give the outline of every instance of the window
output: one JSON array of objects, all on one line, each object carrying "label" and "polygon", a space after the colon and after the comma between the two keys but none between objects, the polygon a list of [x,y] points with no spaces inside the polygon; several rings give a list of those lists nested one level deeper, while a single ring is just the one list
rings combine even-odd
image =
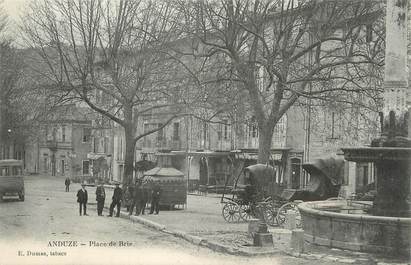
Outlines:
[{"label": "window", "polygon": [[83,128],[83,142],[89,142],[91,138],[91,128]]},{"label": "window", "polygon": [[146,122],[143,126],[144,130],[144,133],[147,133],[148,132],[150,128],[149,129],[149,124],[147,123]]},{"label": "window", "polygon": [[226,124],[229,122],[227,120],[223,120],[224,124],[224,140],[227,140],[228,138],[228,133],[229,135],[228,130],[228,126],[230,125]]},{"label": "window", "polygon": [[0,167],[0,176],[9,176],[10,173],[9,168],[10,167]]},{"label": "window", "polygon": [[[162,128],[158,130],[157,133],[157,141],[161,142],[162,140],[163,142],[164,134],[163,128]],[[158,127],[159,129],[162,125],[160,122],[158,125]]]},{"label": "window", "polygon": [[48,171],[50,169],[49,166],[50,165],[48,155],[47,157],[45,153],[45,157],[43,159],[43,166],[45,171]]},{"label": "window", "polygon": [[218,124],[217,131],[217,136],[219,141],[222,140],[222,124]]},{"label": "window", "polygon": [[97,153],[97,141],[96,137],[91,138],[94,140],[92,140],[93,144],[93,152],[96,153]]},{"label": "window", "polygon": [[177,122],[176,121],[173,125],[173,140],[179,140],[180,136],[179,135],[179,125],[181,125]]},{"label": "window", "polygon": [[46,126],[44,131],[45,133],[46,140],[49,140],[49,128],[50,127]]},{"label": "window", "polygon": [[118,138],[120,139],[119,144],[120,142],[119,147],[119,153],[118,151],[119,156],[119,160],[123,160],[123,139],[122,137]]},{"label": "window", "polygon": [[368,183],[368,165],[364,165],[362,169],[363,177],[362,175],[363,179],[363,186],[366,186]]},{"label": "window", "polygon": [[205,122],[203,122],[203,137],[204,141],[207,141],[208,137],[208,124]]},{"label": "window", "polygon": [[63,160],[65,159],[61,160],[61,172],[64,176],[65,172],[65,160]]},{"label": "window", "polygon": [[62,142],[65,142],[66,136],[66,126],[64,125],[62,125]]},{"label": "window", "polygon": [[108,153],[108,144],[109,138],[108,137],[104,137],[104,153]]},{"label": "window", "polygon": [[282,147],[285,145],[286,131],[286,124],[287,118],[285,114],[277,123],[274,129],[272,140],[273,145],[278,147]]},{"label": "window", "polygon": [[82,171],[84,175],[88,175],[89,173],[89,162],[88,160],[84,160],[83,163],[83,171]]},{"label": "window", "polygon": [[336,123],[335,125],[336,121],[335,112],[332,112],[331,115],[330,120],[331,124],[330,124],[331,133],[330,137],[327,138],[327,140],[334,140],[339,139],[339,133],[341,133],[337,130],[336,129]]},{"label": "window", "polygon": [[[143,141],[143,147],[147,147],[150,148],[151,146],[151,141],[150,137],[145,136]],[[150,128],[150,124],[148,123],[144,123],[143,127],[144,133],[145,133],[149,132]]]},{"label": "window", "polygon": [[252,138],[254,138],[258,137],[258,128],[256,124],[253,124],[252,127]]}]

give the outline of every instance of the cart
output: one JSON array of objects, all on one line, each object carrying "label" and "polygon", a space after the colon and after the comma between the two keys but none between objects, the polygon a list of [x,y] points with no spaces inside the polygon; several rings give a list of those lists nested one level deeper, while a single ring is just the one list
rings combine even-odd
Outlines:
[{"label": "cart", "polygon": [[261,164],[256,164],[243,169],[234,181],[233,187],[230,191],[227,184],[230,179],[227,179],[224,187],[224,191],[221,198],[222,208],[222,215],[225,221],[232,223],[233,222],[247,221],[252,218],[257,218],[263,220],[268,224],[273,226],[277,225],[277,216],[281,206],[288,203],[274,194],[280,189],[280,185],[275,182],[275,172],[272,166]]},{"label": "cart", "polygon": [[286,215],[291,212],[296,215],[296,227],[302,227],[302,220],[298,208],[298,204],[304,201],[324,200],[338,197],[344,174],[344,160],[331,157],[324,159],[318,159],[309,163],[303,164],[303,169],[307,171],[310,175],[310,181],[304,189],[288,189],[280,190],[274,180],[275,173],[273,168],[269,165],[257,164],[244,168],[235,180],[231,193],[231,197],[226,194],[227,180],[224,191],[221,198],[222,208],[222,216],[228,222],[234,222],[247,221],[251,218],[257,218],[272,226],[280,226],[284,225],[286,219]]},{"label": "cart", "polygon": [[148,183],[148,186],[152,186],[155,182],[159,184],[162,191],[159,204],[162,206],[166,206],[170,209],[173,209],[176,205],[181,206],[184,208],[187,202],[187,185],[186,180],[183,173],[175,168],[167,167],[155,167],[145,172],[142,179],[144,183]]}]

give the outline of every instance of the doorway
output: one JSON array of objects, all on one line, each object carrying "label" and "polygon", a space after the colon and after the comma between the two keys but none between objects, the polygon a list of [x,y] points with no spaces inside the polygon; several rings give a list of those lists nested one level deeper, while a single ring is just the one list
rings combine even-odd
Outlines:
[{"label": "doorway", "polygon": [[301,166],[301,159],[297,158],[292,158],[291,161],[291,188],[294,189],[299,189],[300,187]]},{"label": "doorway", "polygon": [[208,183],[208,166],[207,159],[205,157],[201,157],[203,158],[200,158],[200,162],[199,177],[199,184],[202,185],[207,185]]}]

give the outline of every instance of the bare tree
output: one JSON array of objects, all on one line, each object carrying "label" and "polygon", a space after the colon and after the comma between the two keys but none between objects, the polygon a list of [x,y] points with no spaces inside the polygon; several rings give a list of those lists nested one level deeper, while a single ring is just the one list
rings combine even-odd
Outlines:
[{"label": "bare tree", "polygon": [[19,146],[24,146],[24,141],[27,136],[26,132],[27,116],[31,111],[28,106],[32,106],[32,104],[27,105],[26,97],[23,97],[24,91],[20,81],[21,81],[23,66],[23,59],[20,53],[13,45],[13,41],[9,38],[7,33],[8,29],[8,17],[3,7],[3,1],[0,1],[0,159],[6,157],[14,158],[14,152],[13,147],[16,146],[12,143],[17,141],[22,144]]},{"label": "bare tree", "polygon": [[[18,139],[23,140],[24,131],[22,128],[25,122],[25,116],[28,112],[20,108],[20,107],[24,105],[25,98],[22,98],[22,90],[18,83],[21,76],[23,66],[22,59],[15,48],[12,47],[10,41],[2,41],[0,44],[0,118],[0,146],[4,147],[7,146]],[[6,151],[2,150],[5,156],[9,156]]]},{"label": "bare tree", "polygon": [[272,136],[276,124],[289,109],[302,98],[347,102],[351,100],[351,95],[362,93],[367,88],[363,79],[369,72],[359,71],[358,69],[366,69],[370,65],[382,65],[383,38],[376,37],[372,40],[368,40],[374,21],[383,16],[380,8],[374,1],[316,1],[270,0],[266,1],[252,0],[233,0],[211,1],[206,0],[193,2],[177,1],[178,9],[185,14],[185,31],[202,44],[201,49],[202,56],[214,57],[218,55],[226,58],[227,67],[231,69],[229,76],[218,76],[217,79],[229,80],[236,83],[236,87],[247,92],[247,101],[255,117],[259,130],[259,147],[258,162],[265,163],[269,160]]},{"label": "bare tree", "polygon": [[[124,128],[126,145],[123,183],[128,183],[133,174],[133,165],[136,141],[163,128],[180,113],[179,98],[182,83],[178,76],[175,62],[164,51],[175,40],[179,38],[178,24],[179,18],[168,2],[140,1],[77,0],[60,0],[56,1],[44,0],[32,4],[24,19],[24,30],[28,43],[36,50],[47,67],[41,70],[52,86],[58,88],[59,94],[71,100],[78,100],[85,103],[93,110]],[[169,109],[170,117],[157,128],[144,132],[138,129],[141,116],[163,108]]]}]

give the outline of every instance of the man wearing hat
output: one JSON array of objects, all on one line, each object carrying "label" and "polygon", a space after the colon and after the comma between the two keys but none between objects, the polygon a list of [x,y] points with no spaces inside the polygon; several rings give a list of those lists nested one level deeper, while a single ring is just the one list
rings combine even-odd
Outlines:
[{"label": "man wearing hat", "polygon": [[102,180],[101,182],[100,180],[98,187],[96,188],[96,192],[97,210],[98,216],[102,216],[102,212],[104,207],[105,197],[105,191]]},{"label": "man wearing hat", "polygon": [[132,196],[131,206],[129,210],[129,215],[132,215],[134,208],[136,208],[136,212],[135,215],[139,215],[141,210],[140,207],[140,202],[142,198],[142,189],[141,184],[142,186],[142,182],[140,179],[136,180],[136,181]]},{"label": "man wearing hat", "polygon": [[149,214],[153,214],[155,211],[155,214],[159,214],[159,205],[161,194],[162,191],[158,182],[155,182],[151,193],[151,206]]},{"label": "man wearing hat", "polygon": [[115,184],[116,187],[115,187],[112,199],[112,202],[110,206],[109,216],[112,217],[115,205],[116,207],[117,205],[117,210],[116,217],[118,217],[120,216],[121,202],[123,194],[122,190],[119,186],[119,184],[117,181]]},{"label": "man wearing hat", "polygon": [[80,190],[78,190],[77,195],[77,201],[79,204],[79,211],[80,217],[82,214],[82,207],[83,209],[83,215],[87,216],[86,209],[87,202],[88,198],[88,194],[86,189],[85,188],[85,184],[83,183]]},{"label": "man wearing hat", "polygon": [[142,194],[140,202],[140,208],[139,206],[142,215],[146,214],[145,213],[145,209],[149,198],[149,191],[147,185],[148,185],[146,181],[145,180],[142,184]]}]

